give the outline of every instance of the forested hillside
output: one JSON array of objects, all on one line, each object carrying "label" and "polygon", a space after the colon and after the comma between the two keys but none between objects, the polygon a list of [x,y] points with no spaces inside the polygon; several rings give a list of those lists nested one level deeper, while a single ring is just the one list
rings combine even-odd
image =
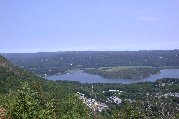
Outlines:
[{"label": "forested hillside", "polygon": [[73,118],[88,118],[89,116],[89,109],[82,103],[76,95],[75,97],[75,93],[72,93],[72,90],[65,90],[69,87],[73,87],[71,84],[65,84],[64,82],[64,85],[60,83],[56,84],[55,82],[49,81],[46,80],[40,77],[25,71],[24,70],[14,66],[4,58],[5,57],[0,56],[0,118],[4,119],[8,118],[19,119],[31,119],[29,118],[36,119],[43,119],[62,118],[66,119]]},{"label": "forested hillside", "polygon": [[49,81],[14,66],[4,58],[0,56],[0,118],[4,119],[8,118],[17,119],[53,119],[94,119],[92,118],[101,119],[145,119],[179,119],[179,79],[161,79],[154,82],[148,82],[132,84],[103,84],[99,83],[93,84],[82,84],[78,82],[58,81]]},{"label": "forested hillside", "polygon": [[145,50],[147,51],[77,51],[59,52],[29,53],[19,53],[1,54],[3,55],[9,60],[18,66],[40,75],[44,75],[45,74],[50,75],[58,73],[64,73],[65,71],[78,68],[78,69],[89,68],[111,67],[120,66],[151,66],[156,67],[175,66],[179,66],[179,51],[177,50],[167,50],[149,51]]}]

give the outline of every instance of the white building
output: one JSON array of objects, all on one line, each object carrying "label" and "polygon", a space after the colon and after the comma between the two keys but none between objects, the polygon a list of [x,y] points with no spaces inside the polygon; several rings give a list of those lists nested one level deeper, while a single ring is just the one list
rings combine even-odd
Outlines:
[{"label": "white building", "polygon": [[108,102],[114,103],[117,104],[121,104],[122,102],[123,101],[119,98],[115,96],[112,96],[108,98],[107,101]]}]

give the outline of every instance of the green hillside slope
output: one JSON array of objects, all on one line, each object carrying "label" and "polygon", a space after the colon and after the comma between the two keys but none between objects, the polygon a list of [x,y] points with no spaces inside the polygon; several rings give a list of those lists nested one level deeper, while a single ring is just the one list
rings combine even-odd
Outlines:
[{"label": "green hillside slope", "polygon": [[84,118],[88,118],[89,114],[88,113],[88,109],[77,96],[70,92],[72,90],[67,90],[65,93],[64,90],[69,89],[67,88],[72,86],[68,85],[66,85],[62,83],[58,83],[58,86],[55,82],[51,81],[48,81],[40,77],[23,70],[15,66],[5,59],[4,57],[0,56],[0,118],[24,119],[38,119],[65,118]]},{"label": "green hillside slope", "polygon": [[[132,84],[102,84],[98,83],[94,84],[82,84],[77,82],[59,81],[49,81],[42,78],[38,76],[28,72],[15,66],[5,59],[4,57],[0,56],[0,119],[67,119],[132,119],[179,119],[179,79],[161,79],[154,82],[147,82]],[[82,95],[81,100],[76,93],[78,92]],[[118,102],[114,101],[118,98]],[[103,108],[103,111],[100,110]]]},{"label": "green hillside slope", "polygon": [[20,86],[20,82],[24,82],[26,81],[30,83],[30,82],[34,81],[40,83],[44,82],[45,80],[40,77],[37,76],[27,72],[26,71],[15,66],[5,59],[4,57],[0,56],[0,92],[2,93],[6,93],[11,89],[13,90],[18,88]]}]

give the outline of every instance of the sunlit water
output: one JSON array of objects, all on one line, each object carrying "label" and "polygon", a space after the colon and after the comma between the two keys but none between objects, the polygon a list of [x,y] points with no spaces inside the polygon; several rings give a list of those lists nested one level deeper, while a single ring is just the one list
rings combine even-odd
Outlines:
[{"label": "sunlit water", "polygon": [[98,75],[94,75],[86,73],[81,70],[77,71],[73,71],[73,72],[69,74],[57,75],[53,75],[45,77],[46,79],[53,80],[65,80],[74,81],[78,81],[82,83],[120,83],[125,84],[141,82],[150,81],[152,82],[158,80],[156,79],[167,78],[179,78],[179,69],[165,69],[160,71],[162,73],[158,74],[152,75],[150,77],[142,79],[112,79],[104,78]]}]

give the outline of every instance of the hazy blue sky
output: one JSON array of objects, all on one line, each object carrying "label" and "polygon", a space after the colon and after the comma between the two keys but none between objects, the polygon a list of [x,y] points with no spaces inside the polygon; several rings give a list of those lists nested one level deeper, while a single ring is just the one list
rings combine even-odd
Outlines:
[{"label": "hazy blue sky", "polygon": [[26,52],[49,51],[74,50],[85,50],[89,49],[94,50],[128,50],[151,49],[172,49],[179,48],[179,0],[0,0],[0,52]]}]

